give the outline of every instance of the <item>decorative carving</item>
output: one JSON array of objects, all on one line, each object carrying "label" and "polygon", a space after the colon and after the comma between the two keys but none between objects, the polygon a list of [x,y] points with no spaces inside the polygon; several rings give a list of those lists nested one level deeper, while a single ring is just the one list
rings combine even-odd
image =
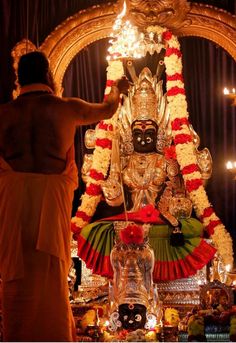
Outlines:
[{"label": "decorative carving", "polygon": [[217,280],[214,281],[209,283],[202,287],[200,294],[200,301],[202,308],[207,308],[210,306],[215,305],[213,304],[214,298],[214,293],[225,293],[225,295],[227,299],[227,307],[230,308],[234,303],[234,298],[232,289],[224,284]]},{"label": "decorative carving", "polygon": [[29,40],[27,39],[23,39],[15,45],[11,52],[11,56],[13,57],[13,66],[16,76],[15,84],[17,89],[13,90],[13,97],[14,99],[18,96],[20,91],[19,89],[19,85],[17,76],[17,72],[19,60],[21,56],[29,52],[31,52],[37,50],[36,46]]},{"label": "decorative carving", "polygon": [[149,0],[127,0],[127,7],[130,18],[134,24],[140,27],[146,28],[147,26],[156,25],[165,26],[173,30],[187,24],[187,15],[190,10],[190,4],[185,0],[161,0],[157,1]]},{"label": "decorative carving", "polygon": [[209,5],[207,5],[192,3],[191,6],[191,10],[188,14],[188,18],[191,20],[191,24],[188,26],[183,26],[178,32],[178,36],[195,36],[207,39],[212,41],[224,49],[236,60],[236,16],[229,13],[221,9],[215,8]]},{"label": "decorative carving", "polygon": [[40,50],[44,51],[49,58],[55,81],[59,86],[58,96],[62,94],[62,83],[65,72],[69,64],[76,54],[88,45],[97,40],[105,38],[109,36],[112,29],[112,26],[116,16],[117,10],[117,5],[109,3],[107,4],[97,5],[84,10],[82,10],[73,16],[68,18],[53,31],[45,40],[40,47]]},{"label": "decorative carving", "polygon": [[[145,14],[145,25],[155,24],[169,27],[179,36],[193,36],[200,37],[211,40],[223,48],[236,60],[236,23],[235,16],[228,13],[220,9],[207,5],[192,3],[189,5],[186,0],[168,0],[152,1],[130,0],[128,4],[130,8],[132,17],[135,18],[139,15],[134,15],[133,11],[138,14],[139,12],[146,11],[151,21],[147,23],[147,17]],[[123,2],[119,0],[117,3],[108,3],[94,6],[82,11],[67,19],[54,30],[45,40],[39,49],[44,52],[49,57],[51,67],[55,81],[58,86],[58,95],[62,94],[62,82],[66,69],[73,58],[86,46],[97,40],[108,37],[111,33],[113,24],[117,15],[122,10]]]}]

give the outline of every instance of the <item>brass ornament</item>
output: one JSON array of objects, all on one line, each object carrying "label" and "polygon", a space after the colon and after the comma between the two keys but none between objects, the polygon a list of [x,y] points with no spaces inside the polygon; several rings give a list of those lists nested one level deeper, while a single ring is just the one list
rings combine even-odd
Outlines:
[{"label": "brass ornament", "polygon": [[188,24],[188,20],[187,15],[190,10],[190,4],[185,0],[161,0],[157,1],[149,0],[127,0],[127,7],[131,21],[136,25],[143,28],[150,26],[158,25],[163,27],[167,27],[174,30]]},{"label": "brass ornament", "polygon": [[[173,31],[178,36],[194,36],[204,38],[212,41],[224,49],[236,60],[236,17],[223,10],[207,5],[193,3],[189,4],[186,0],[170,0],[150,1],[130,0],[127,5],[131,12],[130,16],[131,18],[134,5],[136,6],[135,10],[137,14],[146,11],[152,12],[149,16],[152,21],[146,22],[146,26],[153,24],[165,26]],[[108,37],[111,33],[113,24],[118,14],[122,11],[123,1],[120,0],[114,3],[106,3],[101,5],[97,5],[81,11],[68,18],[58,26],[48,36],[39,48],[42,51],[49,57],[50,64],[57,88],[57,94],[62,96],[62,83],[65,72],[72,59],[85,47],[95,41]]]}]

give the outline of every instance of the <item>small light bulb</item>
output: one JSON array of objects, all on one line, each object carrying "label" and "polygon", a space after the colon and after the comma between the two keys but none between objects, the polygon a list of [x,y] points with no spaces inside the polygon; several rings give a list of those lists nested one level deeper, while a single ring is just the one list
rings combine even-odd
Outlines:
[{"label": "small light bulb", "polygon": [[233,169],[233,163],[230,161],[229,160],[226,164],[226,168],[229,169]]}]

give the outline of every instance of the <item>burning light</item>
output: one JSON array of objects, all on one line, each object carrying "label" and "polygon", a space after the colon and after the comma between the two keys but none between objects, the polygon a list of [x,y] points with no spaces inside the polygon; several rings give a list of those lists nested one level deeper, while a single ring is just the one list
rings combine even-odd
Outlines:
[{"label": "burning light", "polygon": [[122,12],[118,15],[113,26],[113,30],[111,34],[111,38],[109,42],[111,44],[108,49],[109,55],[107,56],[107,60],[115,59],[128,58],[140,58],[146,55],[147,51],[152,55],[155,51],[159,52],[163,46],[161,40],[161,36],[153,32],[139,32],[137,27],[133,25],[128,18],[126,2],[124,0],[123,8]]}]

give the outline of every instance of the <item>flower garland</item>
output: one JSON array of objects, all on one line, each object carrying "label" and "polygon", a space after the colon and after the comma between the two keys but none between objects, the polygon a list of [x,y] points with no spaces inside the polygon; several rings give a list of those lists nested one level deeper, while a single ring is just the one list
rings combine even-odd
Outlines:
[{"label": "flower garland", "polygon": [[[166,51],[164,61],[166,67],[167,91],[168,107],[169,105],[173,139],[175,146],[176,155],[184,180],[186,189],[188,192],[197,216],[200,218],[213,243],[216,247],[225,265],[233,266],[233,258],[232,239],[222,223],[215,213],[204,189],[200,171],[198,165],[192,136],[189,128],[187,104],[182,72],[182,56],[178,39],[170,31],[165,28],[154,26],[147,29],[150,32],[155,32],[162,35],[163,40],[166,44]],[[76,240],[81,230],[91,219],[101,198],[101,181],[105,179],[110,163],[113,128],[112,119],[100,122],[96,130],[96,142],[92,165],[85,193],[82,197],[82,202],[76,214],[72,219],[72,230]],[[107,86],[105,92],[105,97],[114,81],[123,75],[123,67],[121,62],[117,60],[110,60],[107,72]]]},{"label": "flower garland", "polygon": [[[203,185],[200,171],[198,165],[193,141],[189,127],[187,105],[184,85],[182,73],[182,57],[180,49],[180,45],[176,36],[166,29],[158,28],[157,26],[158,31],[162,30],[162,36],[167,46],[164,61],[166,68],[168,107],[169,105],[173,140],[175,145],[176,155],[184,180],[186,189],[188,192],[196,213],[201,220],[213,243],[216,247],[220,256],[221,256],[225,265],[233,266],[233,258],[232,239],[222,223],[215,213],[210,203]],[[152,27],[151,30],[156,29]]]},{"label": "flower garland", "polygon": [[[81,198],[81,205],[79,206],[75,216],[71,221],[71,227],[73,234],[74,232],[73,238],[77,240],[82,228],[89,223],[96,210],[97,206],[101,200],[102,196],[101,183],[106,177],[110,163],[111,155],[113,133],[113,118],[101,122],[96,126],[95,135],[95,148],[93,155],[92,165],[90,170],[85,192]],[[122,61],[110,61],[107,70],[107,79],[105,91],[104,100],[110,92],[112,86],[115,80],[119,79],[124,73]]]}]

